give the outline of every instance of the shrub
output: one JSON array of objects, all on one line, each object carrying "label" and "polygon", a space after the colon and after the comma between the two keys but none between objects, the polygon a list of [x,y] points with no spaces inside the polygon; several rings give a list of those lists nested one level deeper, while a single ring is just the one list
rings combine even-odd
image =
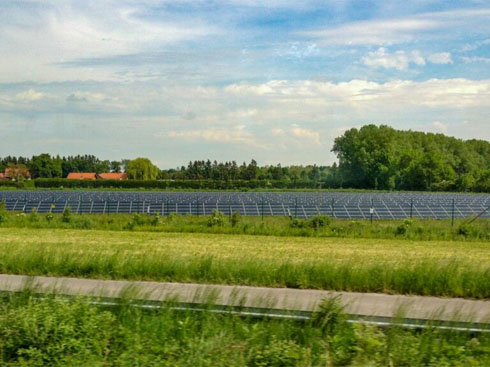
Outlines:
[{"label": "shrub", "polygon": [[298,218],[295,218],[291,220],[290,226],[293,228],[305,228],[306,226],[306,221]]},{"label": "shrub", "polygon": [[7,219],[7,215],[8,215],[6,208],[6,203],[2,201],[1,203],[0,201],[0,224],[4,223]]},{"label": "shrub", "polygon": [[467,237],[470,233],[470,227],[468,225],[463,223],[464,224],[459,225],[457,229],[457,234],[463,236],[463,237]]},{"label": "shrub", "polygon": [[207,223],[208,227],[223,226],[225,223],[225,218],[224,213],[221,212],[216,209],[214,209],[210,218]]},{"label": "shrub", "polygon": [[395,234],[398,235],[405,235],[408,231],[409,227],[413,224],[413,220],[409,219],[406,219],[405,221],[398,226],[396,227]]},{"label": "shrub", "polygon": [[45,218],[48,222],[49,223],[54,219],[54,215],[50,212],[46,214]]},{"label": "shrub", "polygon": [[308,225],[312,228],[318,228],[330,226],[332,222],[332,218],[328,216],[322,215],[318,215],[313,217],[308,220]]},{"label": "shrub", "polygon": [[156,210],[150,221],[150,224],[153,226],[157,226],[159,225],[161,221],[159,213]]},{"label": "shrub", "polygon": [[260,367],[267,366],[273,367],[294,366],[299,365],[298,362],[302,361],[304,356],[304,352],[303,348],[291,340],[284,341],[278,340],[273,336],[271,342],[260,349],[256,348],[250,350],[249,355],[249,361],[248,365],[255,367]]},{"label": "shrub", "polygon": [[234,212],[233,212],[231,216],[230,221],[232,227],[236,227],[239,223],[241,219],[241,217],[240,212],[236,211]]},{"label": "shrub", "polygon": [[67,206],[64,210],[62,216],[62,222],[67,223],[73,222],[72,221],[73,217],[72,216],[72,211],[70,206]]},{"label": "shrub", "polygon": [[30,222],[35,223],[39,221],[39,216],[36,208],[32,208],[30,215],[29,213],[29,218],[28,218]]}]

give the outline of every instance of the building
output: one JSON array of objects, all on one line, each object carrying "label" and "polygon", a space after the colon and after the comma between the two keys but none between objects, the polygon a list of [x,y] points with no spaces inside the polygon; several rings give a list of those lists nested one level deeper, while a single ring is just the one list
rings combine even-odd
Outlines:
[{"label": "building", "polygon": [[28,168],[24,168],[18,167],[20,168],[6,168],[4,173],[0,175],[0,179],[10,180],[29,179],[31,178],[30,172],[26,169]]},{"label": "building", "polygon": [[97,174],[95,173],[81,173],[73,172],[68,174],[67,179],[82,180],[94,180],[98,179],[105,180],[127,180],[128,178],[126,173],[115,173],[109,172]]},{"label": "building", "polygon": [[82,180],[96,180],[97,177],[96,173],[83,173],[73,172],[68,174],[67,179]]},{"label": "building", "polygon": [[98,180],[99,179],[108,180],[127,180],[128,178],[127,174],[125,173],[101,173],[97,175]]},{"label": "building", "polygon": [[1,173],[0,171],[0,180],[6,179],[5,178],[4,173]]}]

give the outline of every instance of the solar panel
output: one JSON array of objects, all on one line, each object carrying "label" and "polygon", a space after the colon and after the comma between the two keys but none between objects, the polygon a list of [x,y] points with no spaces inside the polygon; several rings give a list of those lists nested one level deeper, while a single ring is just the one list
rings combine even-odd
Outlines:
[{"label": "solar panel", "polygon": [[[152,213],[157,212],[161,215],[167,215],[171,213],[201,215],[210,215],[215,208],[228,215],[236,211],[245,216],[287,216],[306,218],[320,214],[329,215],[336,218],[353,219],[369,219],[371,207],[374,211],[373,217],[379,219],[390,219],[414,217],[425,218],[450,218],[453,214],[457,218],[473,216],[481,212],[490,206],[490,194],[434,193],[353,193],[331,192],[154,192],[99,191],[6,191],[0,193],[0,201],[5,201],[7,210],[25,212],[29,212],[34,209],[41,213],[49,212],[60,213],[69,205],[74,213]],[[485,212],[482,217],[490,217],[490,212]]]}]

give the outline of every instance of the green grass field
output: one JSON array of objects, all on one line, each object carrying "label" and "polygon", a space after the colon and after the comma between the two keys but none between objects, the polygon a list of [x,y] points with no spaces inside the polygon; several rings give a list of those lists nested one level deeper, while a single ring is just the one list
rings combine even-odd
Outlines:
[{"label": "green grass field", "polygon": [[336,219],[325,216],[314,217],[307,220],[276,216],[265,217],[237,216],[235,221],[231,218],[220,213],[215,217],[209,215],[205,216],[178,215],[174,214],[165,217],[145,214],[87,214],[79,215],[71,213],[67,216],[59,214],[15,213],[2,210],[0,202],[0,227],[21,228],[97,229],[106,230],[199,233],[263,235],[281,236],[366,238],[420,240],[477,241],[490,241],[490,218],[480,218],[470,224],[466,224],[467,220],[457,219],[452,225],[451,220],[424,219],[390,220],[376,220],[371,223],[369,220],[350,220]]},{"label": "green grass field", "polygon": [[13,228],[0,228],[0,272],[18,274],[171,281],[234,284],[372,292],[481,298],[490,298],[490,247],[488,242],[386,240],[378,239],[318,238],[176,233]]}]

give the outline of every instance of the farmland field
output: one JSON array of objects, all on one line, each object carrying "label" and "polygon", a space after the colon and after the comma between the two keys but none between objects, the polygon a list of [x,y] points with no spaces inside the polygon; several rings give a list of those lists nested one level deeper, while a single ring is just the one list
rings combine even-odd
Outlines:
[{"label": "farmland field", "polygon": [[490,298],[490,248],[487,242],[387,240],[379,239],[315,238],[208,234],[137,232],[48,229],[0,228],[0,272],[16,274],[73,276],[81,277],[172,281],[235,284],[356,291],[482,298]]}]

